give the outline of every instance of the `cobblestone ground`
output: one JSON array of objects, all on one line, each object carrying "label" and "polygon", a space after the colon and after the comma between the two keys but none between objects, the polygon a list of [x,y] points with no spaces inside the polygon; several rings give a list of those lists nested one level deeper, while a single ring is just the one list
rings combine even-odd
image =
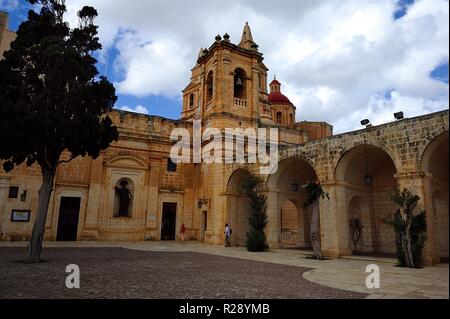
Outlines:
[{"label": "cobblestone ground", "polygon": [[[303,299],[318,298],[322,299],[337,298],[341,299],[358,298],[365,298],[367,295],[322,286],[305,280],[302,275],[310,269],[189,252],[165,252],[137,251],[118,248],[46,248],[43,252],[41,265],[24,265],[23,260],[26,250],[22,248],[0,248],[0,298],[7,299],[35,298],[54,299],[76,298],[81,299],[89,298],[134,299]],[[68,264],[78,264],[81,272],[81,290],[68,290],[65,285],[66,274],[65,269]]]}]

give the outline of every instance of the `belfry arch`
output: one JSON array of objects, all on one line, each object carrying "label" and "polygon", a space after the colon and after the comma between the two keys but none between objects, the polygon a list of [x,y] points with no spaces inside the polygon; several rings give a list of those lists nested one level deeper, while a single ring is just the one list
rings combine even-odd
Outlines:
[{"label": "belfry arch", "polygon": [[234,81],[233,85],[234,97],[235,98],[246,100],[247,98],[247,79],[246,72],[241,68],[237,68],[234,73]]},{"label": "belfry arch", "polygon": [[396,255],[396,240],[394,230],[382,221],[393,215],[397,208],[391,199],[391,193],[398,185],[395,177],[397,170],[394,162],[387,152],[380,148],[366,144],[354,147],[342,157],[337,166],[335,173],[336,182],[343,189],[340,193],[342,206],[346,210],[338,217],[346,220],[339,221],[343,228],[343,238],[348,238],[343,242],[349,244],[347,252],[352,252],[349,221],[351,217],[358,218],[364,226],[363,235],[359,247],[360,253],[367,254]]}]

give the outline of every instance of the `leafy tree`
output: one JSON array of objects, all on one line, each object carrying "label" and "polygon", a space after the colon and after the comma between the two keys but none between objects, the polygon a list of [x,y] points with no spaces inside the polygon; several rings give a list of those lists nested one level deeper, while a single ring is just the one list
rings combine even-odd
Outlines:
[{"label": "leafy tree", "polygon": [[364,227],[362,223],[359,218],[356,218],[352,217],[349,221],[350,230],[350,234],[353,245],[354,245],[353,254],[357,254],[358,252],[357,246],[362,236]]},{"label": "leafy tree", "polygon": [[36,218],[26,258],[26,263],[39,263],[50,197],[52,192],[57,168],[60,164],[69,162],[79,156],[90,156],[95,158],[114,141],[118,139],[118,131],[107,114],[113,107],[117,98],[112,84],[104,77],[99,77],[93,53],[101,48],[97,34],[98,27],[92,24],[98,12],[92,7],[84,7],[78,13],[80,25],[72,30],[64,20],[66,11],[65,0],[27,0],[31,4],[41,4],[40,12],[29,11],[27,20],[20,25],[16,39],[11,45],[11,49],[5,53],[5,59],[0,61],[0,160],[4,160],[3,167],[7,172],[24,163],[29,166],[35,164],[39,165],[43,177]]},{"label": "leafy tree", "polygon": [[329,194],[324,191],[320,183],[316,182],[311,182],[303,186],[307,194],[307,199],[304,204],[305,208],[312,206],[312,210],[311,231],[310,237],[313,248],[313,257],[316,259],[321,260],[325,259],[321,249],[320,232],[320,220],[319,203],[320,199],[329,199]]},{"label": "leafy tree", "polygon": [[247,250],[251,252],[263,252],[269,249],[265,232],[265,228],[268,222],[266,211],[267,207],[267,197],[259,192],[258,187],[261,182],[261,178],[250,174],[245,180],[243,184],[243,189],[249,198],[250,206],[250,210],[248,219],[249,225],[249,229],[247,233],[247,240],[246,242]]},{"label": "leafy tree", "polygon": [[400,192],[400,190],[396,189],[391,196],[392,201],[396,203],[399,207],[393,218],[391,218],[384,220],[385,223],[393,227],[396,233],[397,258],[401,267],[416,268],[420,265],[422,251],[425,245],[427,239],[426,230],[427,232],[426,214],[423,210],[416,215],[414,212],[420,199],[420,197],[414,194],[407,189]]}]

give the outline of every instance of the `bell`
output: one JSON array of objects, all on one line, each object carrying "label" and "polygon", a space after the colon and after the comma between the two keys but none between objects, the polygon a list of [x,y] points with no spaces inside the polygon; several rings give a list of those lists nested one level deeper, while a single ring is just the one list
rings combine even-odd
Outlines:
[{"label": "bell", "polygon": [[236,82],[236,86],[242,87],[243,86],[244,86],[241,78],[239,77],[238,77]]}]

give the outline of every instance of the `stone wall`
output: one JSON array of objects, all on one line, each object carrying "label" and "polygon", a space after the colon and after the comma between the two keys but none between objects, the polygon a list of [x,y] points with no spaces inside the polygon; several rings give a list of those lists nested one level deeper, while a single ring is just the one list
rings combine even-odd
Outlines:
[{"label": "stone wall", "polygon": [[[448,141],[448,111],[444,111],[332,137],[299,145],[282,146],[280,153],[280,167],[278,172],[267,178],[268,212],[269,222],[266,232],[271,247],[277,247],[283,240],[281,220],[281,208],[286,201],[291,201],[296,206],[298,217],[297,242],[298,246],[308,246],[309,212],[303,209],[304,195],[291,191],[291,184],[317,178],[330,195],[330,200],[321,201],[321,225],[323,250],[327,255],[335,257],[350,254],[348,218],[355,209],[360,211],[368,229],[364,236],[364,252],[393,253],[393,231],[379,221],[395,210],[389,198],[389,190],[395,185],[412,188],[421,198],[420,207],[431,212],[428,216],[430,237],[425,256],[428,264],[448,256],[448,203],[448,173],[438,175],[449,154],[442,151],[442,139]],[[236,171],[241,170],[258,174],[258,167],[254,165],[234,164],[227,165],[219,164],[205,165],[179,164],[176,172],[167,172],[167,161],[172,144],[169,138],[171,131],[178,127],[191,128],[189,123],[129,113],[114,112],[110,115],[119,127],[121,139],[101,154],[98,159],[82,158],[60,167],[50,205],[45,239],[55,240],[57,235],[60,202],[62,197],[80,197],[81,202],[78,240],[160,240],[163,208],[164,202],[177,204],[176,228],[185,222],[189,238],[215,244],[223,244],[223,230],[225,223],[230,222],[240,238],[236,243],[243,244],[245,235],[245,200],[230,183]],[[41,180],[39,168],[19,166],[10,174],[0,173],[0,203],[3,240],[24,240],[30,238]],[[134,181],[133,215],[128,219],[118,219],[113,216],[114,195],[113,188],[116,182],[124,176]],[[366,144],[379,164],[374,175],[374,184],[371,189],[364,185],[362,177],[364,167],[362,151]],[[28,209],[32,211],[30,223],[12,223],[10,219],[12,209]],[[19,194],[28,191],[25,201],[8,198],[9,186],[19,186]],[[207,228],[203,229],[205,213],[207,217]],[[199,199],[207,200],[199,207]]]}]

